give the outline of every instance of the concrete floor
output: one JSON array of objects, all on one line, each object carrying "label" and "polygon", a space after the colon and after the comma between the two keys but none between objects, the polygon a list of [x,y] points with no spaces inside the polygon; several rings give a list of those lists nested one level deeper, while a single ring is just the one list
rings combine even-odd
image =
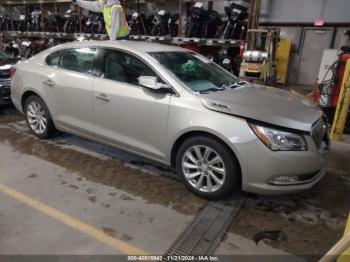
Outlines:
[{"label": "concrete floor", "polygon": [[[154,254],[163,254],[190,222],[196,214],[207,202],[189,193],[179,181],[173,171],[140,158],[72,136],[63,134],[50,141],[39,140],[30,134],[22,117],[10,107],[0,113],[0,254],[121,254],[137,250],[143,253]],[[292,254],[303,257],[322,255],[341,237],[350,206],[350,140],[347,136],[347,141],[333,144],[326,177],[310,191],[299,194],[285,196],[267,197],[248,194],[245,202],[239,214],[237,222],[233,224],[216,252],[217,255],[248,254],[252,255],[271,254],[279,255]],[[276,231],[280,237],[275,241],[260,241],[257,245],[253,240],[255,235],[263,231]],[[105,232],[100,237],[95,230]]]}]

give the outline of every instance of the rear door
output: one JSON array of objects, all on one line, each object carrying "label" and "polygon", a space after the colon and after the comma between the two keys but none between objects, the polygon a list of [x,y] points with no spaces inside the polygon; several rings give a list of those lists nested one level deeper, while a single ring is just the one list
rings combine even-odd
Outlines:
[{"label": "rear door", "polygon": [[92,136],[94,131],[94,127],[92,101],[92,89],[94,78],[95,64],[97,52],[97,48],[75,48],[65,50],[47,57],[47,64],[52,67],[51,74],[50,72],[43,77],[42,82],[45,91],[49,100],[49,106],[51,113],[54,117],[55,121],[59,126],[74,132],[83,133]]},{"label": "rear door", "polygon": [[[95,80],[93,90],[94,95],[93,100],[95,121],[96,125],[96,135],[99,139],[129,150],[149,156],[156,159],[162,159],[165,155],[165,141],[167,130],[168,112],[169,102],[171,98],[171,93],[158,93],[138,86],[138,77],[142,75],[147,76],[157,76],[157,73],[141,59],[131,54],[121,51],[113,49],[102,49],[101,52],[99,66],[100,75]],[[159,81],[163,80],[158,77]]]}]

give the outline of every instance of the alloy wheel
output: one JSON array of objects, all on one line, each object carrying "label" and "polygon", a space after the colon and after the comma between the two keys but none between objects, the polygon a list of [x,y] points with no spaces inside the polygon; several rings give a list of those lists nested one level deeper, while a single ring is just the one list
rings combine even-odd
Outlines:
[{"label": "alloy wheel", "polygon": [[220,189],[224,184],[226,177],[226,170],[224,162],[221,156],[213,149],[207,146],[201,145],[196,145],[189,148],[184,154],[182,160],[182,165],[183,173],[186,179],[190,185],[198,190],[203,192],[210,193],[214,192]]},{"label": "alloy wheel", "polygon": [[45,111],[42,105],[36,101],[32,101],[28,104],[26,113],[28,121],[28,122],[32,130],[37,134],[41,135],[45,133],[47,129],[47,119]]}]

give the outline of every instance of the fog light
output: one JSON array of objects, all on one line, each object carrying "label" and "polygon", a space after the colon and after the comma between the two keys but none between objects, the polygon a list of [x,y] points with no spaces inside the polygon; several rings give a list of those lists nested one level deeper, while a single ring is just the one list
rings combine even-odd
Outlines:
[{"label": "fog light", "polygon": [[299,182],[299,177],[297,176],[278,176],[273,178],[272,178],[269,183],[275,185],[286,185],[295,184]]}]

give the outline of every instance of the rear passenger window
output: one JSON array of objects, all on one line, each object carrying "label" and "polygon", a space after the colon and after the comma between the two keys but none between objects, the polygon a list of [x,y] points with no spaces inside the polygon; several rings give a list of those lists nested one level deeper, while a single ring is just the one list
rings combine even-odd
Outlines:
[{"label": "rear passenger window", "polygon": [[95,58],[97,50],[96,48],[81,48],[77,49],[71,49],[62,51],[62,53],[60,61],[60,67],[64,69],[81,73],[89,74],[93,74],[95,62]]},{"label": "rear passenger window", "polygon": [[46,61],[47,65],[54,67],[58,67],[61,53],[60,51],[58,52],[53,53],[48,56],[47,55]]}]

